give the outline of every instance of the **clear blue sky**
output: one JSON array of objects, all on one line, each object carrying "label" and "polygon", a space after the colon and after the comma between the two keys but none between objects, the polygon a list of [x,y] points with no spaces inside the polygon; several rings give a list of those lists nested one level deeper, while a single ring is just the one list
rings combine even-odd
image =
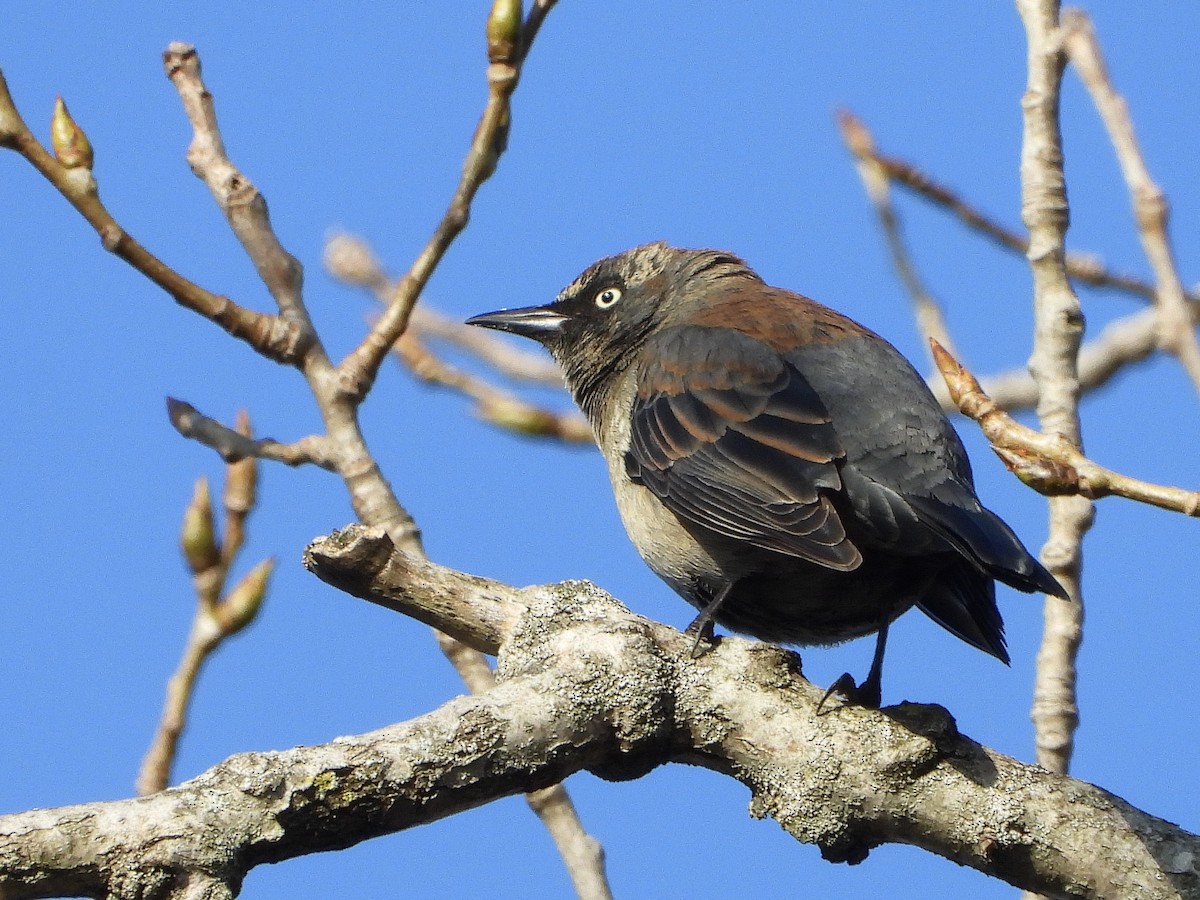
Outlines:
[{"label": "clear blue sky", "polygon": [[[562,0],[535,46],[516,98],[510,149],[426,295],[455,316],[548,300],[594,258],[652,239],[735,249],[772,282],[807,293],[868,323],[925,366],[908,307],[832,118],[843,105],[865,118],[884,150],[910,158],[1009,224],[1019,225],[1017,166],[1025,46],[1011,3],[604,3]],[[175,546],[179,517],[197,474],[221,475],[214,454],[177,436],[167,423],[162,398],[171,393],[226,421],[246,406],[261,432],[288,441],[320,427],[303,382],[180,308],[100,247],[96,236],[16,154],[0,153],[0,295],[4,299],[0,545],[7,549],[0,603],[0,812],[128,796],[192,613],[191,587]],[[270,302],[207,193],[183,161],[190,132],[158,57],[170,39],[198,45],[231,156],[265,192],[279,236],[306,265],[307,300],[330,351],[340,356],[359,340],[371,303],[323,274],[318,259],[329,228],[363,233],[395,270],[405,268],[441,215],[484,98],[483,0],[308,7],[281,3],[51,5],[9,0],[0,32],[0,64],[26,117],[44,136],[56,92],[91,136],[102,196],[125,226],[168,262],[213,290],[266,310]],[[305,542],[352,519],[341,483],[325,472],[267,466],[244,565],[274,554],[280,565],[261,621],[226,647],[204,674],[176,773],[187,778],[237,751],[316,743],[416,716],[463,690],[423,626],[327,589],[299,566]],[[585,576],[642,613],[682,627],[692,612],[647,571],[625,540],[596,454],[504,436],[473,421],[460,397],[426,390],[390,363],[362,414],[369,442],[440,563],[522,584]],[[1196,521],[1109,499],[1086,546],[1087,634],[1081,660],[1082,725],[1074,773],[1195,831],[1197,822]],[[619,786],[583,774],[568,782],[586,826],[604,843],[618,896],[1012,897],[1011,889],[911,848],[883,847],[859,867],[831,866],[769,822],[748,817],[746,789],[708,771],[671,767]],[[570,888],[546,835],[518,798],[418,830],[252,872],[244,897],[567,896]],[[1195,282],[1200,229],[1195,120],[1200,83],[1189,39],[1200,29],[1200,8],[1184,3],[1132,4],[1107,0],[1090,5],[1117,84],[1128,98],[1152,171],[1172,199],[1182,275]],[[1028,706],[1041,621],[1039,601],[1002,589],[1014,666],[1009,670],[912,614],[893,630],[884,697],[943,703],[973,738],[1025,760],[1032,757]],[[923,276],[944,303],[964,360],[981,373],[1022,365],[1029,352],[1030,296],[1027,267],[963,232],[940,213],[905,199],[901,207]],[[1199,487],[1197,397],[1175,366],[1161,360],[1129,372],[1084,405],[1087,448],[1102,462],[1148,479]],[[1068,74],[1064,108],[1074,247],[1097,252],[1119,269],[1146,273],[1114,157],[1076,77]],[[959,424],[974,456],[982,496],[1036,549],[1045,535],[1044,503],[1005,472],[969,425]],[[819,684],[868,667],[870,641],[804,653],[806,673]],[[1141,301],[1091,291],[1083,296],[1091,332]]]}]

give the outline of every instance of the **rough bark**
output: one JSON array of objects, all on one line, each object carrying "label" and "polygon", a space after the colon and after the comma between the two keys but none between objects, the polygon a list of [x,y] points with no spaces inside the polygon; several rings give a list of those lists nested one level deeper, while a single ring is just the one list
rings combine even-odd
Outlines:
[{"label": "rough bark", "polygon": [[[482,589],[505,614],[459,633],[480,650],[499,640],[498,685],[484,693],[454,700],[425,716],[376,732],[285,752],[240,754],[179,787],[143,798],[0,816],[0,892],[6,898],[76,895],[149,898],[230,896],[252,866],[321,850],[332,850],[449,815],[504,796],[541,788],[584,768],[612,780],[634,778],[665,762],[695,763],[736,778],[752,791],[751,813],[774,818],[797,840],[818,845],[829,860],[854,863],[884,841],[913,844],[1019,886],[1051,896],[1133,898],[1200,897],[1200,839],[1093,786],[998,754],[959,733],[951,716],[939,707],[904,704],[878,711],[847,707],[816,713],[823,691],[802,678],[797,655],[766,644],[727,638],[697,661],[690,657],[691,638],[630,613],[614,599],[585,582],[519,589],[464,576],[439,568],[439,578],[391,583],[380,573],[412,571],[387,560],[357,587],[367,598],[425,606],[426,618],[455,620]],[[379,531],[356,526],[313,545],[307,560],[323,577],[366,549],[377,558],[388,539]]]}]

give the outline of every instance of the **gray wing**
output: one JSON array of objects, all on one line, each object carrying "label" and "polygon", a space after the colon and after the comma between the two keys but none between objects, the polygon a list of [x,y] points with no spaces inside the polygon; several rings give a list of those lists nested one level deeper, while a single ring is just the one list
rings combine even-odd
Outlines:
[{"label": "gray wing", "polygon": [[799,372],[768,346],[734,329],[679,325],[651,336],[642,354],[633,409],[631,439],[625,460],[628,477],[648,488],[682,521],[719,535],[844,571],[856,569],[862,561],[829,497],[843,488],[838,466],[846,455],[819,396]]}]

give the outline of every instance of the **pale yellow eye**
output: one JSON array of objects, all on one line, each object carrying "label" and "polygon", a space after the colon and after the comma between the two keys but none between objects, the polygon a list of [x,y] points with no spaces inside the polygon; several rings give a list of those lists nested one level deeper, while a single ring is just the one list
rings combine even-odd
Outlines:
[{"label": "pale yellow eye", "polygon": [[622,293],[620,289],[615,287],[610,287],[602,290],[596,294],[594,302],[599,309],[607,309],[615,305],[622,298]]}]

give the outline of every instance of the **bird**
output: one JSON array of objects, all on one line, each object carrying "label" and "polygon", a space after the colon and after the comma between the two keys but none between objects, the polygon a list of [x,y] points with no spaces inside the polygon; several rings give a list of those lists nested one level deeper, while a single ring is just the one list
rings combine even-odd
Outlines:
[{"label": "bird", "polygon": [[531,338],[549,350],[595,434],[627,534],[650,569],[700,612],[687,630],[710,646],[715,625],[768,642],[802,646],[831,645],[874,633],[877,639],[870,671],[860,685],[845,674],[831,688],[852,703],[878,708],[882,699],[882,669],[889,625],[913,605],[962,640],[1009,665],[1010,661],[995,593],[996,579],[1023,592],[1068,597],[1058,580],[1031,555],[1008,525],[979,502],[966,449],[922,377],[899,351],[867,327],[801,294],[770,286],[740,258],[727,251],[682,249],[661,242],[644,244],[592,264],[547,305],[502,310],[471,317],[467,323]]}]

